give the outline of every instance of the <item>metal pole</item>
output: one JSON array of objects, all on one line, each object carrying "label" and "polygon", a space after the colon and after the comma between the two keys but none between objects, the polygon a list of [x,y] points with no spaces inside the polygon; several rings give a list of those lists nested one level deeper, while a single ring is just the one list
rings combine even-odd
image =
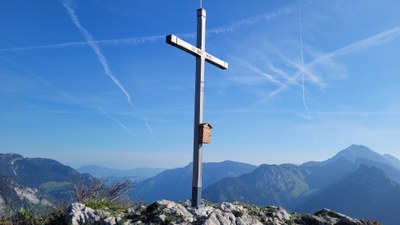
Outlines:
[{"label": "metal pole", "polygon": [[[199,207],[201,204],[202,178],[202,144],[199,138],[199,126],[203,121],[204,90],[204,69],[205,59],[202,53],[202,56],[196,57],[196,71],[195,94],[195,100],[194,123],[193,162],[192,195],[192,207]],[[197,48],[198,48],[205,52],[205,31],[206,13],[205,9],[201,8],[197,10]]]}]

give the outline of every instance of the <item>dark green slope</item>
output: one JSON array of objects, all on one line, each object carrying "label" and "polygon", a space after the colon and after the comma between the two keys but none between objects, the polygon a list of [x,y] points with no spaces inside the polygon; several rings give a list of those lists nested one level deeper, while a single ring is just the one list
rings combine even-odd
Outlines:
[{"label": "dark green slope", "polygon": [[396,225],[400,224],[400,218],[398,214],[400,207],[400,185],[392,180],[381,170],[377,168],[361,165],[357,171],[347,176],[339,182],[321,191],[310,197],[307,201],[296,208],[296,210],[303,212],[312,212],[321,208],[327,208],[338,211],[353,217],[375,219],[386,225]]},{"label": "dark green slope", "polygon": [[13,182],[10,178],[2,176],[0,176],[0,216],[8,216],[12,214],[13,209],[15,209],[23,207],[26,205],[26,204],[27,203],[20,199],[13,187]]},{"label": "dark green slope", "polygon": [[24,158],[23,156],[16,154],[0,154],[0,175],[8,178],[17,184],[26,187],[36,189],[38,190],[38,194],[42,195],[46,195],[51,198],[52,201],[73,201],[73,195],[71,187],[72,184],[82,183],[86,183],[96,180],[90,174],[80,174],[75,170],[56,161],[51,159],[35,158]]},{"label": "dark green slope", "polygon": [[304,172],[295,165],[287,164],[281,165],[262,165],[251,173],[235,178],[228,178],[214,184],[204,190],[204,198],[214,202],[229,201],[239,201],[254,204],[261,206],[270,205],[275,205],[290,208],[295,201],[307,194],[310,190],[308,185],[305,180]]}]

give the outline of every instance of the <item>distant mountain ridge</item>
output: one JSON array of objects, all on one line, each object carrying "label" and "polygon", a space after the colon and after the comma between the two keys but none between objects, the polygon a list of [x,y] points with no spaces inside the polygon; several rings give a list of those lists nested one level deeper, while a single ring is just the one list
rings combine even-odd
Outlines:
[{"label": "distant mountain ridge", "polygon": [[393,156],[389,154],[385,154],[383,155],[382,155],[385,159],[393,165],[393,167],[394,167],[399,170],[400,170],[400,160]]},{"label": "distant mountain ridge", "polygon": [[[192,173],[192,162],[185,167],[167,170],[138,184],[135,187],[130,194],[130,197],[134,200],[138,200],[146,202],[152,202],[161,199],[166,199],[176,201],[180,201],[189,199],[191,195]],[[225,162],[213,163],[203,163],[203,189],[214,183],[226,177],[235,177],[252,171],[257,167],[253,165],[231,161],[223,161]]]},{"label": "distant mountain ridge", "polygon": [[349,147],[337,153],[336,155],[329,159],[321,163],[328,163],[342,157],[354,162],[358,159],[362,158],[367,159],[378,162],[384,164],[389,164],[393,167],[392,163],[387,160],[386,160],[384,156],[376,152],[365,146],[361,145],[356,145],[354,144]]},{"label": "distant mountain ridge", "polygon": [[223,179],[215,183],[204,190],[204,198],[214,202],[231,201],[241,201],[262,206],[271,205],[281,206],[288,209],[309,212],[320,207],[331,207],[335,210],[342,212],[351,216],[377,219],[388,225],[399,225],[400,221],[394,211],[400,208],[400,170],[396,167],[397,158],[381,155],[362,145],[352,145],[326,161],[320,162],[308,162],[298,166],[289,164],[275,165],[262,165],[252,172],[238,177]]},{"label": "distant mountain ridge", "polygon": [[83,166],[77,169],[78,172],[83,173],[87,173],[97,178],[106,179],[119,180],[128,179],[134,182],[140,182],[146,179],[154,176],[162,172],[167,169],[161,168],[152,168],[142,167],[130,169],[123,170],[121,169],[113,169],[105,167],[103,167],[95,165],[90,165],[86,166]]}]

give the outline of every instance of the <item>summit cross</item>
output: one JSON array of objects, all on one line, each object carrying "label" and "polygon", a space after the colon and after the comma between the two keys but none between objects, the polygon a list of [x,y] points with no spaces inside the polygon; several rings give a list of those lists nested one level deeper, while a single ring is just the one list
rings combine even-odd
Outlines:
[{"label": "summit cross", "polygon": [[204,69],[205,61],[214,65],[222,69],[227,69],[229,64],[209,54],[205,50],[206,19],[206,10],[202,8],[197,10],[197,44],[194,46],[171,34],[166,36],[166,42],[196,57],[195,99],[194,122],[193,160],[192,194],[192,207],[198,208],[201,204],[202,180],[202,142],[199,137],[200,135],[200,126],[203,122],[204,89]]}]

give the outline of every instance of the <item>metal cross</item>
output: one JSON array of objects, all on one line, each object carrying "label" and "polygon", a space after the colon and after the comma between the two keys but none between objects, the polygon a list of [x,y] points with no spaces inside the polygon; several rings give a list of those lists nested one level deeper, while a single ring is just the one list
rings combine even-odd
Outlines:
[{"label": "metal cross", "polygon": [[204,65],[206,61],[222,69],[227,69],[229,64],[209,54],[205,50],[206,17],[206,12],[204,8],[197,9],[197,43],[196,47],[171,34],[166,36],[166,42],[196,57],[195,101],[194,124],[193,160],[192,196],[192,207],[197,207],[201,206],[202,176],[202,143],[199,139],[199,126],[203,121],[204,89]]}]

